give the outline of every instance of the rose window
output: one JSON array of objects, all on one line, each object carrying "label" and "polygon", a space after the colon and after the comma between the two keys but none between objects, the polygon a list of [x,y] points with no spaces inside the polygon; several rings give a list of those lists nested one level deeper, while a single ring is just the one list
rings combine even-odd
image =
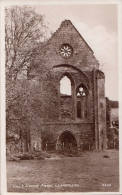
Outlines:
[{"label": "rose window", "polygon": [[60,55],[65,58],[66,58],[70,57],[73,51],[72,47],[71,46],[67,44],[63,44],[60,49]]}]

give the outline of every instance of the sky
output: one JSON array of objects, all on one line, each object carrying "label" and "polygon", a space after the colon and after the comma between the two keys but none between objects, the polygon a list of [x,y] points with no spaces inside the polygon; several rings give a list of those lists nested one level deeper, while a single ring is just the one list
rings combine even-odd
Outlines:
[{"label": "sky", "polygon": [[115,4],[86,4],[72,5],[68,4],[64,5],[51,5],[47,4],[49,5],[43,5],[36,7],[35,6],[36,13],[37,12],[44,15],[46,24],[48,25],[49,31],[54,32],[55,32],[60,25],[63,20],[67,19],[71,20],[73,24],[77,29],[82,36],[92,49],[93,50],[96,57],[100,63],[100,68],[105,74],[105,93],[106,97],[108,97],[112,100],[118,100],[118,50],[118,35],[117,28],[118,30],[117,21],[117,5]]}]

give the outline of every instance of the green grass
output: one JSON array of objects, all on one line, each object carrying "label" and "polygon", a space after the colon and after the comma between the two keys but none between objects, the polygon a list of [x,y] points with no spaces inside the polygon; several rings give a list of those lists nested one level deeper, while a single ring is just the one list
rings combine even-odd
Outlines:
[{"label": "green grass", "polygon": [[[11,192],[91,192],[95,191],[100,192],[119,192],[119,165],[118,151],[113,150],[109,150],[104,152],[88,152],[82,153],[80,157],[68,157],[56,158],[41,160],[25,160],[18,162],[7,162],[7,175],[8,191]],[[103,158],[104,155],[109,155],[109,158]]]}]

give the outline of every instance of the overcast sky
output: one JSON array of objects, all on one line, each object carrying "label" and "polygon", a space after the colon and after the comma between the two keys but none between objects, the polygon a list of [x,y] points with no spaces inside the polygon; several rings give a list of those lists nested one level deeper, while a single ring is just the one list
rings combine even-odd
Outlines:
[{"label": "overcast sky", "polygon": [[105,90],[106,96],[113,100],[118,100],[118,66],[117,35],[117,6],[113,4],[99,5],[91,4],[85,5],[81,4],[79,5],[43,5],[36,7],[36,11],[41,14],[45,14],[45,20],[48,25],[49,29],[53,32],[59,27],[61,22],[65,19],[70,19],[74,25],[90,46],[94,52],[96,57],[99,61],[101,65],[101,69],[105,74],[106,78],[105,79]]}]

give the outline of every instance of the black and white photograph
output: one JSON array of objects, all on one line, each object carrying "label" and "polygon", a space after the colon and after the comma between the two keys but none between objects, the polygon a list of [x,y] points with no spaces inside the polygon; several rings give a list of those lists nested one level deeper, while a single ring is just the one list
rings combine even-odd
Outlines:
[{"label": "black and white photograph", "polygon": [[40,3],[36,4],[9,4],[4,6],[5,58],[5,119],[5,150],[6,178],[7,192],[15,193],[68,192],[79,192],[83,193],[100,192],[120,192],[119,139],[119,105],[120,101],[119,96],[119,36],[118,3],[83,3],[81,1],[62,3],[58,1],[54,3]]}]

